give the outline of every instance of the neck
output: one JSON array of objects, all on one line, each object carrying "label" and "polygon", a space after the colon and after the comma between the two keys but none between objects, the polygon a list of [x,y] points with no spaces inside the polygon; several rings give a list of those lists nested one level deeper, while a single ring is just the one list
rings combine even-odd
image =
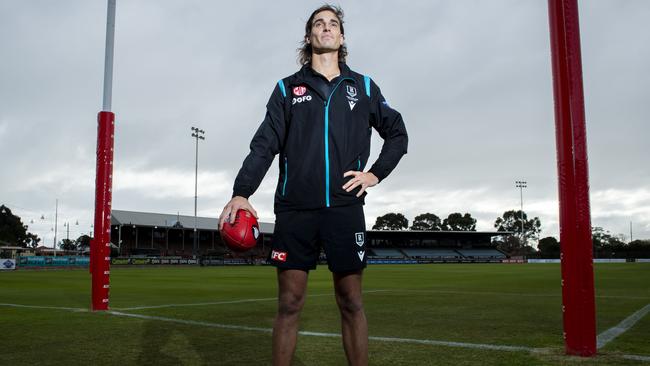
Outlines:
[{"label": "neck", "polygon": [[312,53],[311,66],[313,69],[324,76],[330,81],[340,74],[340,70],[338,62],[338,49],[336,51],[324,53],[318,53],[314,52]]}]

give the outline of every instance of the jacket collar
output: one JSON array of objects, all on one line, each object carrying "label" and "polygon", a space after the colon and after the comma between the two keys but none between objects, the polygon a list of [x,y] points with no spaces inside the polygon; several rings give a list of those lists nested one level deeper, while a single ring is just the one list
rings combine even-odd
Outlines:
[{"label": "jacket collar", "polygon": [[[301,69],[298,73],[298,78],[297,82],[309,82],[309,80],[314,78],[323,77],[322,75],[317,72],[311,67],[311,63],[303,65]],[[343,62],[339,62],[340,76],[343,78],[352,78],[351,71],[349,67]]]}]

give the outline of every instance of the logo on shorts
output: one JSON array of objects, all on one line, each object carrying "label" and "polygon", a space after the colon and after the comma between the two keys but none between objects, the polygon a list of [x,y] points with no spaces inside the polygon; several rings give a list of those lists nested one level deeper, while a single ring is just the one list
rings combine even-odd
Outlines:
[{"label": "logo on shorts", "polygon": [[258,239],[259,235],[259,228],[256,226],[252,226],[252,230],[254,238],[257,239]]},{"label": "logo on shorts", "polygon": [[360,260],[360,261],[364,262],[363,261],[365,255],[365,251],[358,251],[357,253]]},{"label": "logo on shorts", "polygon": [[305,94],[306,92],[306,87],[304,86],[297,86],[293,88],[293,94],[297,96],[301,96]]},{"label": "logo on shorts", "polygon": [[287,258],[287,253],[273,250],[271,254],[271,259],[283,262],[286,262]]},{"label": "logo on shorts", "polygon": [[364,234],[364,232],[357,232],[359,233],[355,233],[355,237],[356,243],[358,246],[363,246],[365,241]]}]

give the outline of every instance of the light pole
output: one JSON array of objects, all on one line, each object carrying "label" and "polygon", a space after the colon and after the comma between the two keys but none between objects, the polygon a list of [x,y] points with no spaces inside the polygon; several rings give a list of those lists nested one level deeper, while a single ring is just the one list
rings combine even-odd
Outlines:
[{"label": "light pole", "polygon": [[525,244],[523,243],[524,239],[524,222],[523,201],[523,188],[527,188],[527,182],[525,181],[516,181],[516,187],[520,189],[520,206],[521,224],[521,228],[522,248]]},{"label": "light pole", "polygon": [[[64,223],[64,227],[66,227],[66,243],[67,245],[70,241],[69,237],[70,231],[70,223],[71,222],[67,221]],[[78,219],[75,224],[76,225],[78,226],[79,224]]]},{"label": "light pole", "polygon": [[197,198],[198,176],[198,144],[199,140],[205,140],[204,133],[205,135],[205,131],[196,127],[191,127],[192,132],[191,136],[195,138],[195,185],[194,208],[194,221],[193,244],[193,257],[196,258],[197,254],[198,247],[197,230]]},{"label": "light pole", "polygon": [[53,246],[54,252],[54,256],[56,256],[56,246],[58,227],[58,199],[56,199],[55,212],[55,216],[54,235],[54,242]]}]

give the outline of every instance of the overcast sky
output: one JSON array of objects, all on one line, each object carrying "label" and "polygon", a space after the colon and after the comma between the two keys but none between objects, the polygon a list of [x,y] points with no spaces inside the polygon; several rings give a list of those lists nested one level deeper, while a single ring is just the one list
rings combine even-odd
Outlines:
[{"label": "overcast sky", "polygon": [[[392,106],[402,113],[410,136],[409,151],[392,175],[368,193],[365,216],[370,229],[378,215],[400,211],[411,221],[419,213],[432,212],[443,218],[453,212],[468,212],[478,219],[478,230],[492,230],[495,219],[507,210],[520,208],[520,195],[514,181],[525,180],[524,211],[542,220],[542,236],[558,235],[557,181],[547,2],[542,0],[343,1],[349,67],[373,77]],[[199,147],[199,215],[216,217],[230,197],[233,182],[254,133],[265,114],[265,105],[276,81],[297,71],[296,51],[308,17],[321,1],[244,1],[238,2],[117,0],[113,103],[116,116],[113,209],[193,215],[194,177],[194,140],[189,127],[198,126],[207,132]],[[59,238],[66,233],[63,224],[72,221],[71,238],[91,230],[94,200],[96,113],[101,110],[104,57],[106,1],[0,1],[0,203],[6,204],[50,246],[53,238],[55,199],[59,200]],[[590,172],[592,224],[629,238],[631,221],[634,238],[650,238],[649,100],[650,94],[650,0],[589,0],[580,2],[581,31]],[[273,194],[278,175],[276,162],[251,200],[263,221],[273,221]],[[377,155],[382,142],[375,134],[371,163]]]}]

